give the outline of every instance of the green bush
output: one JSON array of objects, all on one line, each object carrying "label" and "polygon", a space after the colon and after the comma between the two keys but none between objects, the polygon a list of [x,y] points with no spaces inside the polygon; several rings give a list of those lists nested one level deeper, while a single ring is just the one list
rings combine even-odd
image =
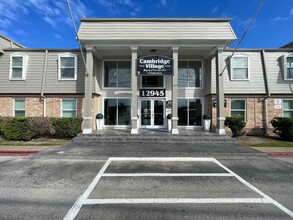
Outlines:
[{"label": "green bush", "polygon": [[4,134],[3,133],[3,130],[4,126],[12,120],[12,117],[0,117],[0,135]]},{"label": "green bush", "polygon": [[291,117],[275,117],[271,122],[274,128],[274,132],[278,134],[282,139],[287,140],[293,140],[293,118]]},{"label": "green bush", "polygon": [[51,131],[50,119],[45,117],[30,117],[32,118],[28,118],[27,117],[28,121],[29,128],[33,134],[33,138],[39,137],[43,137],[48,136],[50,135]]},{"label": "green bush", "polygon": [[81,133],[81,128],[82,118],[78,117],[73,117],[75,118],[51,118],[51,124],[53,129],[53,133],[52,134],[57,137],[67,138],[71,138],[75,137],[78,133]]},{"label": "green bush", "polygon": [[226,117],[224,124],[231,129],[232,133],[232,137],[235,137],[243,135],[243,128],[244,128],[246,124],[245,119],[243,116],[234,116],[232,117]]},{"label": "green bush", "polygon": [[10,140],[24,140],[26,141],[32,139],[33,135],[33,132],[30,130],[28,120],[27,118],[11,118],[13,119],[9,122],[4,124],[4,125],[1,130],[2,130],[4,138]]}]

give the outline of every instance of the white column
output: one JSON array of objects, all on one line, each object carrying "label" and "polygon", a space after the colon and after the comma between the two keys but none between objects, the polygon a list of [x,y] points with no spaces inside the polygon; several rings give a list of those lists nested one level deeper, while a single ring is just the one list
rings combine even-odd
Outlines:
[{"label": "white column", "polygon": [[178,85],[178,55],[179,47],[172,47],[173,55],[173,71],[172,90],[172,128],[171,133],[174,134],[179,134],[178,125]]},{"label": "white column", "polygon": [[131,47],[132,58],[131,69],[131,86],[132,90],[131,107],[131,134],[137,134],[138,132],[138,109],[137,85],[136,66],[137,53],[138,47]]},{"label": "white column", "polygon": [[92,133],[92,107],[92,90],[93,70],[93,59],[92,48],[87,48],[86,55],[86,63],[85,82],[85,90],[83,106],[83,133],[85,134]]},{"label": "white column", "polygon": [[216,133],[222,135],[226,134],[226,132],[224,128],[224,123],[225,119],[224,114],[224,83],[223,64],[223,53],[222,49],[218,49],[216,53],[216,82],[217,102],[217,126]]}]

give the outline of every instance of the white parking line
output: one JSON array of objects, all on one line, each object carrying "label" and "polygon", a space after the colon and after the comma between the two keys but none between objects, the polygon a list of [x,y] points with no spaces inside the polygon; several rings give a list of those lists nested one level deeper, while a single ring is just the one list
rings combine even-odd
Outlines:
[{"label": "white parking line", "polygon": [[[159,158],[161,157],[151,157],[153,158],[144,157],[140,158],[136,157],[110,157],[106,162],[94,179],[85,191],[77,200],[64,218],[64,220],[69,220],[74,219],[83,205],[112,204],[152,204],[185,203],[252,203],[273,204],[288,215],[293,218],[293,213],[288,209],[278,202],[274,200],[270,197],[249,183],[241,177],[226,167],[217,160],[213,158],[169,157]],[[101,177],[151,177],[149,176],[162,177],[168,177],[193,176],[204,177],[208,176],[213,177],[234,177],[240,181],[243,184],[255,192],[264,198],[202,198],[198,199],[190,198],[141,198],[137,199],[133,198],[125,199],[87,199],[97,184]],[[141,161],[147,162],[151,161],[170,162],[175,162],[179,161],[184,162],[192,161],[197,162],[199,161],[204,162],[214,162],[229,173],[104,173],[107,168],[112,161],[128,161],[126,162]]]}]

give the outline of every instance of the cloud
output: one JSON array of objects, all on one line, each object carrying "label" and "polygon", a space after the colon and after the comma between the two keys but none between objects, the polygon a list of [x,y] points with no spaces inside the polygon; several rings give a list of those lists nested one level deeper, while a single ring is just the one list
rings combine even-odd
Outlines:
[{"label": "cloud", "polygon": [[139,3],[135,2],[132,0],[114,0],[110,1],[108,0],[96,0],[98,4],[105,8],[110,14],[112,16],[130,16],[135,17],[140,12],[142,7],[141,6]]},{"label": "cloud", "polygon": [[212,9],[211,14],[213,14],[218,11],[218,6],[216,6]]},{"label": "cloud", "polygon": [[164,7],[168,6],[167,5],[167,1],[165,0],[160,0],[160,4]]},{"label": "cloud", "polygon": [[290,11],[290,15],[293,15],[293,6]]}]

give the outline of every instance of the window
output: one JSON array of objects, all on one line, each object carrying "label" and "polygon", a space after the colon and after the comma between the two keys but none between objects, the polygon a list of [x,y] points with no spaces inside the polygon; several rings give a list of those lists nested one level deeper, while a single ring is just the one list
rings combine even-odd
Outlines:
[{"label": "window", "polygon": [[202,62],[200,61],[179,61],[178,66],[178,87],[192,87],[201,88],[202,86]]},{"label": "window", "polygon": [[178,125],[181,126],[201,126],[202,124],[202,106],[201,99],[178,99],[178,118],[179,116]]},{"label": "window", "polygon": [[249,80],[249,57],[241,55],[237,55],[232,57],[231,66],[231,79],[234,80]]},{"label": "window", "polygon": [[104,124],[107,125],[130,125],[131,121],[131,99],[124,98],[116,99],[114,98],[104,99],[104,117],[105,115],[104,121],[105,119]]},{"label": "window", "polygon": [[129,61],[105,61],[104,64],[104,87],[111,88],[130,88],[131,86],[131,62]]},{"label": "window", "polygon": [[293,117],[293,100],[283,100],[283,117]]},{"label": "window", "polygon": [[17,117],[25,117],[25,99],[14,99],[14,116]]},{"label": "window", "polygon": [[9,79],[12,80],[24,80],[26,79],[27,65],[28,60],[28,56],[20,53],[14,53],[10,55],[10,68]]},{"label": "window", "polygon": [[293,80],[293,54],[286,56],[284,56],[284,62],[283,66],[284,72],[284,79],[287,80]]},{"label": "window", "polygon": [[77,78],[77,56],[76,54],[66,53],[67,54],[62,54],[58,56],[58,67],[59,65],[58,74],[58,79],[61,80],[76,80]]},{"label": "window", "polygon": [[163,88],[164,86],[164,76],[141,76],[142,82],[142,88],[154,87],[157,88]]},{"label": "window", "polygon": [[231,116],[244,116],[242,117],[246,118],[246,101],[244,100],[239,100],[233,99],[235,100],[231,100]]},{"label": "window", "polygon": [[77,108],[76,99],[63,99],[62,102],[62,117],[76,117],[77,115],[77,110],[76,110]]}]

